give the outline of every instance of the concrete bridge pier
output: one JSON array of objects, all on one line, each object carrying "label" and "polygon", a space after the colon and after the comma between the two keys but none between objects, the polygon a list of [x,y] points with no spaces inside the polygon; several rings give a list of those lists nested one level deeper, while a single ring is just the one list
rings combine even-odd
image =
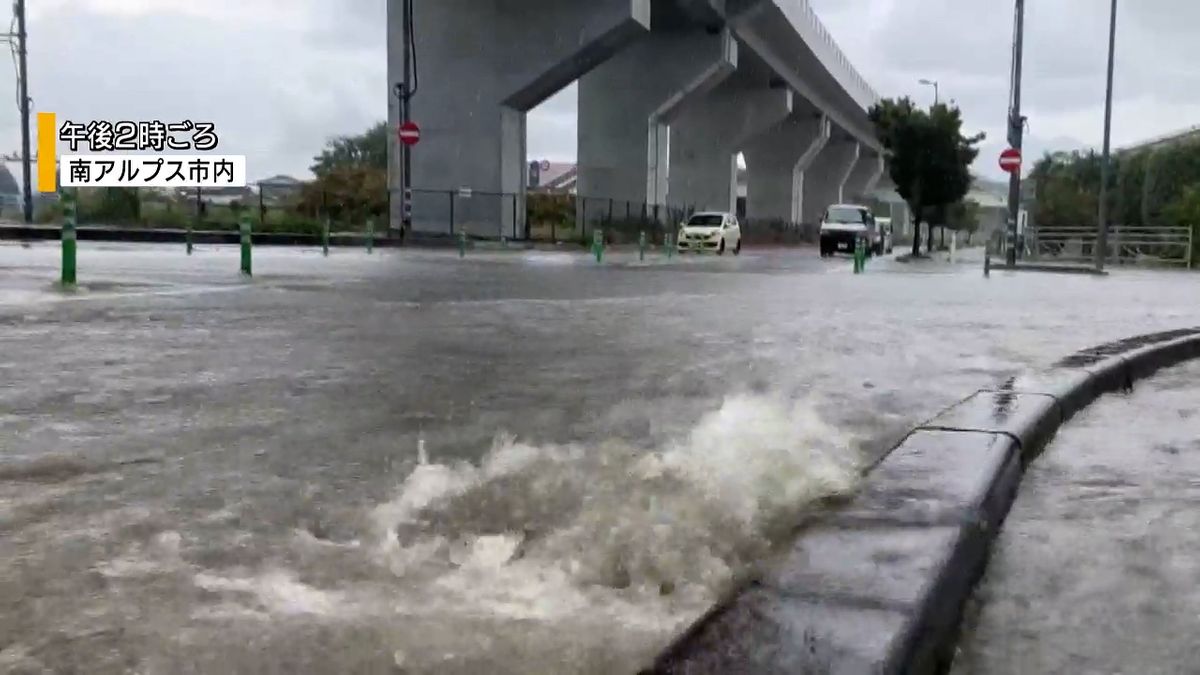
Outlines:
[{"label": "concrete bridge pier", "polygon": [[578,193],[590,199],[614,200],[634,206],[666,204],[670,124],[686,101],[710,91],[737,70],[738,46],[726,29],[711,34],[697,27],[651,32],[580,79],[578,115]]},{"label": "concrete bridge pier", "polygon": [[793,113],[794,95],[790,88],[772,85],[739,72],[711,92],[687,107],[671,126],[669,187],[668,202],[673,206],[690,207],[698,210],[736,210],[736,154],[759,136],[789,117]]},{"label": "concrete bridge pier", "polygon": [[828,117],[811,109],[790,116],[782,123],[756,139],[744,149],[747,171],[747,219],[752,220],[766,220],[802,223],[803,186],[807,170],[829,141],[831,133],[831,125]]},{"label": "concrete bridge pier", "polygon": [[844,192],[844,199],[862,202],[867,201],[884,173],[884,158],[880,153],[864,146],[860,146],[859,157],[849,176]]},{"label": "concrete bridge pier", "polygon": [[810,168],[806,171],[803,189],[803,223],[818,223],[827,206],[844,202],[846,195],[845,189],[851,173],[858,161],[861,144],[835,130],[834,136],[819,154]]},{"label": "concrete bridge pier", "polygon": [[[428,232],[449,232],[451,208],[459,228],[485,235],[520,232],[524,229],[526,172],[525,119],[527,111],[615,54],[650,30],[650,0],[590,0],[586,3],[555,0],[440,0],[419,4],[414,10],[415,38],[420,68],[419,87],[412,101],[412,119],[422,127],[422,140],[412,151],[413,229]],[[402,1],[388,0],[388,82],[389,120],[394,128],[399,120],[399,103],[392,87],[403,78]],[[392,199],[391,226],[399,227],[402,215],[399,141],[393,132],[389,136],[389,187]],[[444,191],[469,189],[471,196],[452,200]],[[443,191],[436,195],[421,194],[422,189]]]}]

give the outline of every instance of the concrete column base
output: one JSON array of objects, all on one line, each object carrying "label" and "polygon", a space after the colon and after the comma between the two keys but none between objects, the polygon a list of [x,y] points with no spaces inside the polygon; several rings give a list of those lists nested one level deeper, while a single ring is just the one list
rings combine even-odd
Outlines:
[{"label": "concrete column base", "polygon": [[802,222],[803,186],[804,173],[823,149],[830,138],[831,129],[829,119],[812,111],[801,116],[792,116],[748,145],[744,151],[747,167],[747,219],[798,223]]},{"label": "concrete column base", "polygon": [[578,161],[579,165],[578,194],[590,199],[613,200],[634,206],[666,204],[668,181],[670,122],[686,102],[711,90],[735,71],[737,64],[737,45],[727,30],[712,34],[694,29],[686,31],[668,31],[646,35],[624,51],[581,78],[579,84]]},{"label": "concrete column base", "polygon": [[698,210],[734,211],[736,207],[736,154],[766,130],[778,125],[793,113],[794,94],[787,88],[771,88],[739,72],[680,113],[671,129],[668,204]]},{"label": "concrete column base", "polygon": [[849,140],[843,136],[833,138],[818,155],[815,161],[804,173],[803,206],[803,223],[818,223],[827,206],[844,202],[845,196],[844,189],[851,172],[858,160],[859,146],[857,141]]},{"label": "concrete column base", "polygon": [[844,199],[862,202],[868,200],[882,176],[884,169],[884,159],[882,155],[863,146],[860,147],[859,157],[851,172],[844,190]]}]

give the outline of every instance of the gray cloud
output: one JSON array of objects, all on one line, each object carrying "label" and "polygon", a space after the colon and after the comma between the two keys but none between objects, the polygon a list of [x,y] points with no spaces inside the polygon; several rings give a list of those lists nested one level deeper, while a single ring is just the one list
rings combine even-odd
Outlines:
[{"label": "gray cloud", "polygon": [[[60,0],[43,0],[30,6],[31,92],[38,108],[81,119],[208,119],[217,123],[224,150],[249,156],[251,178],[282,172],[302,175],[328,136],[360,131],[386,115],[386,0]],[[932,91],[916,83],[921,77],[939,80],[942,96],[961,105],[969,128],[990,134],[976,170],[996,176],[995,157],[1004,140],[1012,18],[1012,0],[809,0],[853,62],[883,96],[910,95],[922,103],[932,100]],[[1086,0],[1028,3],[1025,110],[1030,119],[1029,157],[1046,150],[1098,145],[1102,131],[1107,3]],[[1190,0],[1123,3],[1120,18],[1114,139],[1118,145],[1200,122],[1200,70],[1193,67],[1194,26],[1200,25],[1200,2]],[[530,113],[528,146],[530,157],[570,160],[575,154],[575,91],[571,87]],[[0,150],[11,152],[20,146],[16,107],[0,98]],[[12,91],[12,70],[5,68],[0,79]]]},{"label": "gray cloud", "polygon": [[[156,0],[135,11],[130,0],[76,0],[80,3],[42,6],[30,19],[30,84],[36,110],[59,112],[60,119],[207,120],[216,122],[221,151],[247,155],[251,180],[280,172],[306,176],[309,163],[330,136],[361,131],[386,115],[386,66],[382,0],[325,1],[273,6],[258,0],[248,6],[214,0],[210,9],[180,9],[168,0]],[[7,153],[19,148],[19,120],[15,104],[0,107],[0,142]],[[5,84],[14,86],[8,71]]]},{"label": "gray cloud", "polygon": [[[962,107],[968,126],[988,132],[989,138],[975,170],[997,176],[995,156],[1004,145],[1014,4],[1011,0],[812,0],[814,7],[856,65],[884,96],[909,95],[926,102],[933,93],[916,83],[921,77],[939,80],[943,97],[953,99]],[[1109,3],[1090,0],[1058,0],[1027,3],[1023,108],[1031,126],[1025,155],[1032,158],[1047,150],[1098,146],[1102,136]],[[1115,79],[1113,138],[1117,144],[1125,144],[1200,122],[1200,72],[1191,67],[1194,26],[1200,24],[1200,4],[1191,0],[1157,0],[1153,2],[1123,2],[1118,19],[1118,57]]]}]

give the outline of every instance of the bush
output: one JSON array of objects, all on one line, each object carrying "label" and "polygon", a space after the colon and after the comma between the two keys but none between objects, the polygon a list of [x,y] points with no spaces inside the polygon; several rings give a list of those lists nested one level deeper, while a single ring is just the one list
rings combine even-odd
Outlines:
[{"label": "bush", "polygon": [[37,208],[34,215],[35,222],[39,224],[61,224],[62,220],[63,212],[60,202],[55,201],[44,203]]},{"label": "bush", "polygon": [[176,209],[155,209],[148,212],[143,213],[141,223],[146,226],[156,228],[168,228],[183,229],[192,224],[193,219],[188,214]]},{"label": "bush", "polygon": [[325,213],[336,223],[353,223],[361,225],[369,217],[382,218],[388,213],[389,195],[387,185],[387,171],[376,167],[359,165],[336,167],[318,177],[315,181],[305,184],[301,189],[296,212],[315,215]]},{"label": "bush", "polygon": [[141,222],[141,197],[135,188],[93,188],[78,190],[78,218],[80,222],[89,222],[116,225],[137,224]]},{"label": "bush", "polygon": [[320,219],[282,211],[268,211],[266,219],[255,226],[256,232],[275,233],[300,234],[318,236],[322,233],[322,224]]}]

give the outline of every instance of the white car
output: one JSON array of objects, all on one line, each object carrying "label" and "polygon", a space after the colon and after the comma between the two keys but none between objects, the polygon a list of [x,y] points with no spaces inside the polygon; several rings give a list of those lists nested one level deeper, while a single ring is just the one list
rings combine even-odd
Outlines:
[{"label": "white car", "polygon": [[741,234],[739,221],[733,214],[726,212],[702,212],[691,215],[685,222],[680,224],[676,243],[678,251],[714,252],[722,256],[727,250],[736,255],[741,251]]}]

